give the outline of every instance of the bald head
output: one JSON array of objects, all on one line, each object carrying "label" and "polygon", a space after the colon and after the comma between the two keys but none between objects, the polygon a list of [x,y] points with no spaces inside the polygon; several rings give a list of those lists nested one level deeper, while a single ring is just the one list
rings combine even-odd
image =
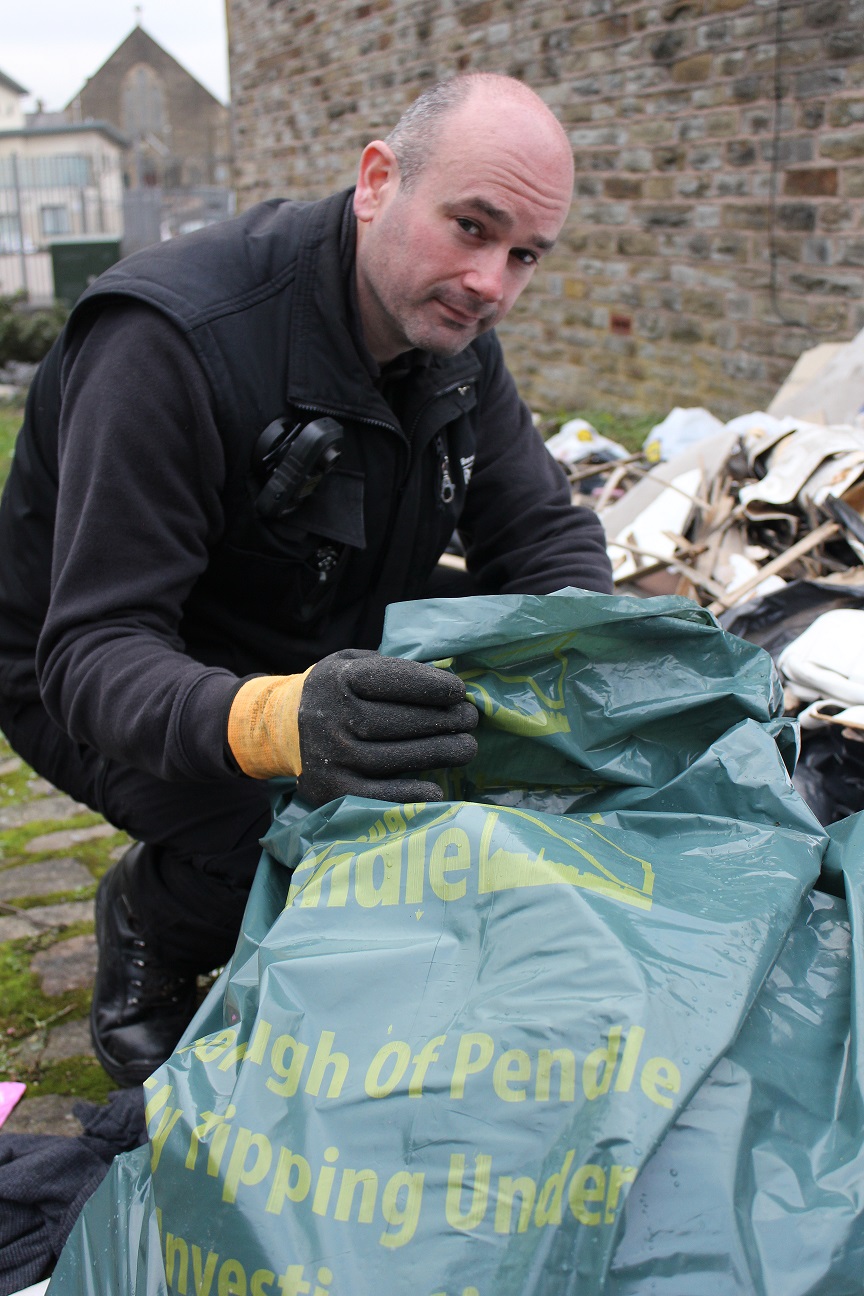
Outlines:
[{"label": "bald head", "polygon": [[362,153],[354,195],[354,210],[357,221],[356,270],[357,293],[366,346],[381,364],[414,347],[442,356],[454,355],[504,318],[559,235],[569,210],[573,185],[573,163],[567,136],[547,106],[523,83],[493,74],[470,74],[433,88],[414,103],[387,139],[370,142]]},{"label": "bald head", "polygon": [[472,131],[484,114],[500,112],[518,117],[548,143],[572,189],[573,166],[572,153],[567,135],[547,105],[532,89],[517,79],[496,73],[473,72],[458,75],[437,84],[422,94],[410,105],[386,139],[398,162],[402,186],[406,189],[412,186],[423,169],[440,148],[442,131],[457,119],[460,127]]}]

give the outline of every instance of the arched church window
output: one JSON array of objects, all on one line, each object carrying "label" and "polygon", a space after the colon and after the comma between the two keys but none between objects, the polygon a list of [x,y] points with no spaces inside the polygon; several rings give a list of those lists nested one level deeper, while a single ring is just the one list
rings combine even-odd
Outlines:
[{"label": "arched church window", "polygon": [[164,88],[157,72],[146,64],[137,64],[128,71],[124,79],[122,98],[123,130],[134,139],[141,139],[151,135],[161,139],[166,135],[167,123]]}]

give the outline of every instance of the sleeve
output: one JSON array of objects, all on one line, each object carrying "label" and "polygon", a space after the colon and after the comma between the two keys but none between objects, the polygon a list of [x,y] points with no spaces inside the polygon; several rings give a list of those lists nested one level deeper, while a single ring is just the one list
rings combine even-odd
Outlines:
[{"label": "sleeve", "polygon": [[186,654],[180,631],[184,604],[223,525],[221,496],[226,464],[209,388],[190,346],[179,330],[154,309],[135,303],[109,304],[74,331],[63,369],[63,396],[58,443],[58,496],[49,607],[37,650],[37,666],[45,709],[73,738],[114,759],[165,778],[202,780],[235,777],[236,769],[224,751],[229,705],[241,682],[231,671],[203,666]]},{"label": "sleeve", "polygon": [[484,380],[480,387],[476,457],[459,531],[466,553],[467,566],[481,588],[503,593],[548,593],[570,586],[607,593],[612,591],[612,575],[602,525],[592,509],[573,505],[566,475],[546,449],[504,363],[500,345],[494,335],[484,340]]}]

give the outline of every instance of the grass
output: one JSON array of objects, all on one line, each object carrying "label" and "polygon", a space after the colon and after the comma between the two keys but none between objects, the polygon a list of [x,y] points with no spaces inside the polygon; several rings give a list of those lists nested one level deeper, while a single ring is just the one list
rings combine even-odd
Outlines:
[{"label": "grass", "polygon": [[544,436],[548,436],[555,432],[569,419],[582,418],[593,426],[598,433],[620,444],[630,453],[640,452],[650,430],[665,416],[658,413],[652,413],[630,416],[597,409],[589,408],[563,412],[558,410],[547,418],[541,418],[541,426]]},{"label": "grass", "polygon": [[649,432],[664,416],[660,414],[648,414],[633,416],[625,416],[598,410],[589,410],[577,411],[572,417],[582,417],[593,426],[597,432],[621,444],[632,454],[641,450]]},{"label": "grass", "polygon": [[5,481],[10,467],[15,440],[23,418],[23,404],[17,402],[0,404],[0,488]]},{"label": "grass", "polygon": [[[57,995],[46,995],[30,965],[35,955],[73,937],[92,933],[91,922],[76,922],[59,929],[33,931],[32,936],[0,943],[0,1079],[25,1082],[28,1098],[52,1094],[104,1102],[116,1085],[93,1058],[84,1056],[46,1062],[40,1059],[52,1028],[88,1017],[91,994],[90,989],[71,989]],[[0,918],[10,916],[10,910],[37,915],[41,906],[92,898],[98,878],[110,867],[112,854],[126,839],[122,833],[76,844],[63,851],[87,869],[94,882],[74,890],[27,898],[0,907]],[[83,827],[102,822],[97,814],[82,814],[66,820],[46,819],[0,830],[0,876],[10,869],[51,856],[51,851],[34,854],[25,849],[35,837],[65,828]],[[0,809],[32,799],[35,775],[23,762],[0,776]],[[6,419],[0,425],[3,449],[10,448],[15,436]],[[13,754],[4,737],[0,733],[0,763],[9,761]]]}]

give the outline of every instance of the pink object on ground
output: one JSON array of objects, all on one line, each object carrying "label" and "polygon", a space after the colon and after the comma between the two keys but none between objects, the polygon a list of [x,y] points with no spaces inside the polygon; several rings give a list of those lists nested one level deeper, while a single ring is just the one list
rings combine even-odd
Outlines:
[{"label": "pink object on ground", "polygon": [[0,1082],[0,1125],[1,1127],[26,1090],[26,1085],[19,1082]]}]

